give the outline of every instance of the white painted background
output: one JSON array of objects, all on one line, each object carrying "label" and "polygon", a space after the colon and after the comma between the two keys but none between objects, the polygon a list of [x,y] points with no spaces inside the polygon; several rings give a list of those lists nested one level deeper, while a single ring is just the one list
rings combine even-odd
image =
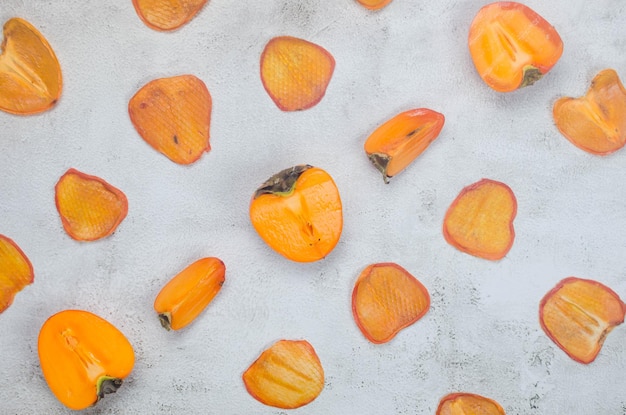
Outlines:
[{"label": "white painted background", "polygon": [[[622,0],[529,0],[525,3],[555,25],[564,42],[564,54],[554,69],[535,86],[505,95],[494,92],[476,75],[465,43],[470,22],[485,0],[395,0],[382,11],[369,12],[352,0],[213,0],[186,26],[174,33],[159,33],[144,26],[129,1],[2,0],[0,21],[19,16],[31,22],[46,36],[60,60],[64,77],[63,96],[55,108],[41,115],[22,117],[0,113],[0,232],[14,239],[34,263],[35,283],[18,294],[13,305],[0,316],[0,413],[5,414],[69,414],[51,394],[42,376],[37,358],[37,336],[42,323],[52,314],[66,308],[86,309],[107,319],[126,334],[136,351],[136,366],[120,391],[86,412],[96,414],[433,414],[441,397],[457,390],[481,394],[497,400],[509,414],[626,414],[626,326],[619,326],[609,335],[596,362],[586,366],[572,361],[545,336],[538,323],[538,301],[560,280],[570,275],[599,280],[626,299],[626,149],[607,157],[592,156],[574,147],[559,134],[551,118],[552,103],[561,95],[583,95],[595,73],[611,66],[626,80],[626,3]],[[248,219],[248,202],[256,187],[278,170],[304,162],[324,168],[334,177],[343,198],[345,221],[341,242],[325,260],[310,264],[292,263],[270,250],[256,234]],[[127,114],[127,103],[136,90],[152,79],[191,72],[205,81],[213,97],[211,152],[189,167],[179,166],[150,148],[135,132]],[[365,340],[351,318],[350,297],[354,281],[366,264],[395,261],[414,274],[431,291],[432,307],[426,316],[386,345],[374,345]],[[441,230],[445,210],[463,187],[485,177],[508,183],[518,198],[515,245],[504,260],[492,262],[465,255],[445,243]],[[266,94],[259,79],[259,56],[267,40],[278,35],[295,35],[325,46],[336,58],[336,69],[325,98],[313,109],[296,113],[281,113]],[[260,404],[246,393],[240,375],[264,348],[282,338],[309,340],[318,353],[326,373],[326,386],[316,401],[298,410],[283,411]],[[126,192],[130,206],[127,218],[109,239],[79,244],[64,233],[54,203],[54,184],[69,167],[99,176]],[[446,123],[439,138],[416,162],[386,185],[366,157],[361,145],[374,127],[403,110],[425,106],[446,114]],[[151,306],[162,285],[185,266],[203,256],[219,256],[227,265],[227,281],[219,295],[202,316],[182,332],[165,332]]]}]

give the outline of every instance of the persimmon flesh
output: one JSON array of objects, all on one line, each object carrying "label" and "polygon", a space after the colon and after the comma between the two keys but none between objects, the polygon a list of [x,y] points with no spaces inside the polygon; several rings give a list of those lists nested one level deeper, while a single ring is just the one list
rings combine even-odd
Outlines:
[{"label": "persimmon flesh", "polygon": [[388,5],[391,1],[392,0],[357,0],[359,4],[360,4],[366,8],[372,10],[378,10],[383,8]]},{"label": "persimmon flesh", "polygon": [[11,239],[3,235],[0,235],[0,313],[6,310],[13,302],[15,295],[28,285],[34,281],[34,274],[32,265],[29,259],[15,242]]},{"label": "persimmon flesh", "polygon": [[194,18],[195,16],[207,2],[207,0],[133,0],[133,4],[138,15],[147,26],[158,31],[169,31],[177,29],[184,25]]},{"label": "persimmon flesh", "polygon": [[467,393],[455,393],[444,396],[440,402],[435,415],[505,415],[505,411],[500,404],[493,400],[479,395]]}]

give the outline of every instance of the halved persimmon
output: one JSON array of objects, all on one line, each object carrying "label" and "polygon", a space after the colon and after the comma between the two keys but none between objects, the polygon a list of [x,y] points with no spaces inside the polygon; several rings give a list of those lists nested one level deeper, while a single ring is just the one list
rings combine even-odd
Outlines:
[{"label": "halved persimmon", "polygon": [[379,344],[388,342],[392,339],[403,329],[411,325],[423,317],[430,307],[430,296],[424,285],[402,267],[394,263],[378,263],[367,266],[361,273],[354,286],[352,297],[352,311],[356,324],[367,339],[373,343]]},{"label": "halved persimmon", "polygon": [[390,119],[377,128],[368,138],[363,146],[370,160],[378,170],[382,173],[384,181],[388,183],[389,179],[403,170],[415,159],[426,150],[431,143],[437,138],[444,124],[445,118],[442,114],[429,109],[421,108],[403,112]]},{"label": "halved persimmon", "polygon": [[303,110],[313,107],[323,98],[334,71],[335,61],[333,57],[327,50],[316,44],[302,39],[288,36],[282,36],[271,39],[264,48],[261,57],[260,70],[263,86],[276,105],[283,111],[292,111]]},{"label": "halved persimmon", "polygon": [[56,206],[61,218],[64,229],[72,238],[81,241],[91,241],[103,238],[113,233],[126,216],[128,211],[128,202],[124,193],[101,178],[83,173],[71,167],[60,179],[55,186],[55,198]]},{"label": "halved persimmon", "polygon": [[49,387],[58,400],[70,409],[79,410],[84,409],[95,404],[106,395],[117,391],[134,366],[134,354],[132,346],[123,334],[109,322],[94,314],[81,310],[64,310],[50,317],[43,325],[40,331],[38,341],[38,351],[42,372]]},{"label": "halved persimmon", "polygon": [[15,242],[11,239],[3,235],[0,235],[0,313],[6,310],[13,302],[15,295],[28,285],[34,281],[34,273],[32,265],[29,259]]},{"label": "halved persimmon", "polygon": [[377,10],[381,9],[389,4],[392,0],[357,0],[359,4],[360,4],[366,8],[372,10]]},{"label": "halved persimmon", "polygon": [[154,309],[158,314],[161,325],[166,329],[180,330],[191,323],[210,303],[220,290],[225,280],[225,265],[219,258],[209,257],[196,261],[187,267],[170,280],[162,289],[157,296],[154,303]]},{"label": "halved persimmon", "polygon": [[133,4],[138,15],[147,26],[155,30],[162,31],[169,31],[174,30],[184,25],[194,18],[195,16],[207,2],[207,0],[133,0]]},{"label": "halved persimmon", "polygon": [[604,155],[612,153],[622,148],[626,143],[626,91],[615,70],[607,69],[597,74],[592,81],[590,87],[585,95],[579,98],[564,97],[556,101],[553,108],[553,115],[555,123],[561,133],[573,144],[583,150],[593,154]]},{"label": "halved persimmon", "polygon": [[444,236],[447,242],[458,249],[471,255],[490,260],[498,260],[504,257],[512,247],[515,235],[513,223],[517,209],[517,202],[514,194],[510,187],[503,183],[488,179],[483,179],[478,182],[464,188],[448,209],[444,219],[443,230]]},{"label": "halved persimmon", "polygon": [[266,181],[253,195],[250,206],[250,219],[257,232],[268,245],[286,258],[299,262],[312,262],[323,258],[331,252],[339,241],[343,226],[342,205],[339,192],[331,176],[322,169],[308,165],[299,165],[279,172]]},{"label": "halved persimmon", "polygon": [[479,395],[467,393],[455,393],[444,396],[440,402],[435,415],[505,415],[505,411],[500,404],[493,400]]},{"label": "halved persimmon", "polygon": [[302,340],[280,340],[264,351],[257,359],[244,373],[242,377],[247,391],[257,400],[266,405],[284,409],[292,409],[304,406],[318,397],[324,386],[324,371],[320,361],[314,349],[309,342]]},{"label": "halved persimmon", "polygon": [[483,6],[471,23],[468,42],[470,53],[477,71],[487,85],[499,92],[508,92],[531,85],[552,69],[562,55],[563,43],[557,31],[542,17],[528,7],[520,3],[505,1],[500,1]]},{"label": "halved persimmon", "polygon": [[200,158],[204,152],[210,151],[210,125],[212,105],[211,96],[204,82],[193,75],[181,75],[175,77],[156,79],[143,86],[130,100],[128,109],[131,120],[135,128],[142,138],[151,146],[174,162],[181,164],[191,164]]},{"label": "halved persimmon", "polygon": [[542,328],[551,340],[575,361],[585,364],[591,363],[597,357],[608,334],[614,327],[623,323],[626,312],[626,306],[615,292],[606,286],[596,281],[570,277],[561,281],[549,292],[545,295],[540,304],[540,323]]},{"label": "halved persimmon", "polygon": [[4,40],[1,46],[2,52],[0,56],[0,110],[19,115],[35,114],[48,110],[57,102],[61,94],[62,86],[62,78],[61,69],[57,57],[45,37],[33,26],[28,22],[19,18],[12,18],[6,22],[3,29]]}]

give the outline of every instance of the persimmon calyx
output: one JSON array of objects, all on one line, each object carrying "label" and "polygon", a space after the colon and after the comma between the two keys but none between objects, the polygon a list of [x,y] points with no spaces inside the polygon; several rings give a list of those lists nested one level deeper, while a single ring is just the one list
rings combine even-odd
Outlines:
[{"label": "persimmon calyx", "polygon": [[528,65],[523,68],[523,76],[522,81],[519,88],[527,87],[532,85],[543,77],[543,75],[539,69],[532,65]]},{"label": "persimmon calyx", "polygon": [[108,394],[115,393],[121,387],[123,383],[123,379],[107,376],[103,376],[98,379],[97,384],[97,392],[98,400],[102,399]]},{"label": "persimmon calyx", "polygon": [[158,316],[160,323],[162,327],[169,331],[171,330],[171,312],[163,312],[158,314]]},{"label": "persimmon calyx", "polygon": [[254,195],[255,199],[264,194],[272,194],[285,196],[291,194],[294,190],[296,182],[303,172],[313,167],[310,165],[299,165],[285,169],[277,173],[272,176],[258,188]]},{"label": "persimmon calyx", "polygon": [[392,158],[383,153],[373,153],[368,156],[373,165],[382,173],[385,185],[389,183],[390,176],[387,175],[387,169],[388,165]]}]

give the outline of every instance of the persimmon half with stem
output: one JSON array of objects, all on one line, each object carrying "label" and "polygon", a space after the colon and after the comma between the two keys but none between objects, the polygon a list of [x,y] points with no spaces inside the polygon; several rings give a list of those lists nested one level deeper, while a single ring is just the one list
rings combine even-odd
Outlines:
[{"label": "persimmon half with stem", "polygon": [[561,281],[545,295],[540,304],[540,319],[541,327],[551,340],[575,361],[585,364],[591,363],[598,355],[606,337],[616,326],[623,323],[626,313],[626,305],[614,291],[600,282],[574,277],[570,277]]},{"label": "persimmon half with stem", "polygon": [[482,7],[471,23],[468,42],[469,50],[477,72],[487,85],[499,92],[510,92],[531,85],[543,77],[559,60],[563,51],[563,43],[556,29],[542,17],[524,4],[506,1],[498,1]]},{"label": "persimmon half with stem", "polygon": [[439,136],[445,122],[445,118],[442,114],[426,108],[420,108],[403,112],[395,116],[378,127],[367,139],[364,145],[364,149],[370,160],[378,170],[382,173],[384,181],[388,183],[389,179],[403,170],[415,159],[426,150],[431,143]]},{"label": "persimmon half with stem", "polygon": [[15,295],[28,285],[34,282],[34,273],[32,265],[28,258],[16,243],[12,239],[0,234],[0,313],[4,312],[13,302]]},{"label": "persimmon half with stem", "polygon": [[476,394],[466,393],[454,393],[447,395],[441,399],[435,415],[505,415],[505,411],[499,403],[493,400]]},{"label": "persimmon half with stem", "polygon": [[589,153],[599,155],[606,155],[621,149],[626,143],[626,91],[615,70],[611,69],[605,69],[596,75],[592,81],[590,87],[584,96],[578,98],[564,97],[557,100],[553,108],[553,118],[558,129],[572,144]]},{"label": "persimmon half with stem", "polygon": [[63,81],[59,62],[52,48],[44,36],[30,23],[20,18],[12,18],[6,22],[3,28],[4,39],[1,46],[2,52],[0,56],[0,109],[13,114],[24,115],[39,113],[47,110],[56,104],[61,94]]},{"label": "persimmon half with stem", "polygon": [[158,31],[171,31],[179,28],[192,20],[208,1],[206,0],[133,0],[133,4],[138,15],[147,26]]},{"label": "persimmon half with stem", "polygon": [[262,239],[277,252],[291,260],[299,262],[312,262],[326,257],[334,248],[339,241],[343,225],[342,205],[338,188],[330,175],[322,169],[308,165],[298,165],[275,174],[256,190],[250,204],[250,218],[253,226]]},{"label": "persimmon half with stem", "polygon": [[372,10],[378,10],[383,8],[389,4],[392,0],[357,0],[359,4],[360,4],[366,8]]},{"label": "persimmon half with stem", "polygon": [[48,318],[41,328],[38,339],[38,352],[43,375],[49,387],[58,400],[70,409],[80,410],[94,405],[107,394],[116,392],[126,378],[131,372],[134,365],[134,351],[126,337],[113,325],[99,316],[83,310],[64,310]]}]

